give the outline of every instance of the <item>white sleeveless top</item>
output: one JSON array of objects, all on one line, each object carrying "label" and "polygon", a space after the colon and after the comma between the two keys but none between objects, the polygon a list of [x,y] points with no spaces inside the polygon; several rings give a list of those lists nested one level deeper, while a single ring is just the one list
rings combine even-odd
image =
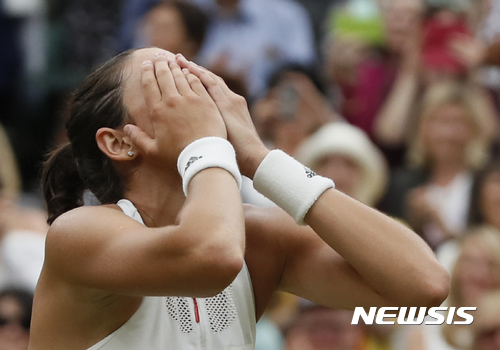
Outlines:
[{"label": "white sleeveless top", "polygon": [[[195,349],[218,350],[254,350],[256,329],[255,309],[253,291],[249,273],[246,264],[231,285],[221,293],[210,298],[168,297],[144,297],[141,305],[129,320],[117,330],[87,350],[190,350]],[[139,222],[144,223],[138,211],[129,200],[120,200],[118,204],[125,214]]]}]

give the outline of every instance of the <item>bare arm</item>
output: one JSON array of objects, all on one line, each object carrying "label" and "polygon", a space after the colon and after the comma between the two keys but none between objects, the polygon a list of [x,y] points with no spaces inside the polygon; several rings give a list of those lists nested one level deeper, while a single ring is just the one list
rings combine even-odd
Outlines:
[{"label": "bare arm", "polygon": [[[445,298],[448,292],[448,276],[444,268],[438,263],[431,250],[415,233],[388,217],[335,190],[331,189],[322,194],[304,218],[309,227],[301,227],[279,209],[260,211],[247,219],[247,234],[258,235],[263,250],[276,253],[277,257],[265,259],[251,258],[260,255],[249,250],[247,263],[258,265],[276,278],[268,277],[256,294],[267,294],[266,288],[272,288],[274,283],[279,288],[328,306],[350,308],[357,306],[376,306],[389,305],[422,306],[439,305]],[[268,150],[263,147],[253,127],[243,102],[232,94],[217,77],[198,67],[188,64],[189,68],[199,76],[218,105],[241,161],[240,165],[246,175],[252,177]],[[249,245],[248,250],[258,249],[259,242],[255,240],[253,249]],[[261,281],[256,281],[257,287],[261,286]],[[270,264],[278,265],[273,269]]]},{"label": "bare arm", "polygon": [[242,207],[237,187],[231,175],[222,169],[207,169],[196,175],[191,182],[189,196],[178,217],[178,224],[166,227],[149,228],[127,217],[121,212],[108,207],[81,207],[59,217],[51,227],[47,239],[46,263],[52,272],[70,284],[115,293],[134,295],[181,295],[203,297],[217,294],[233,281],[243,265],[244,234]]},{"label": "bare arm", "polygon": [[411,69],[403,69],[399,73],[390,93],[374,122],[374,130],[375,136],[380,143],[389,146],[399,145],[403,143],[405,139],[409,121],[412,115],[414,104],[418,91],[418,71]]},{"label": "bare arm", "polygon": [[419,81],[420,49],[418,31],[414,31],[403,50],[403,55],[396,80],[389,95],[374,121],[374,130],[375,136],[381,144],[389,146],[395,146],[403,144],[407,133],[409,121],[410,121],[417,96],[419,87]]},{"label": "bare arm", "polygon": [[[447,295],[448,285],[447,274],[426,244],[413,232],[401,224],[335,190],[328,190],[321,196],[308,213],[305,220],[319,237],[345,259],[345,263],[333,264],[342,267],[340,277],[343,273],[345,287],[338,287],[347,300],[332,299],[326,290],[320,288],[311,290],[313,298],[322,303],[333,306],[338,306],[339,300],[343,302],[342,307],[395,305],[400,306],[435,306],[440,304]],[[297,284],[291,283],[286,271],[283,280],[283,288],[305,292],[300,290],[304,283]],[[324,259],[333,259],[333,254],[319,246],[308,253],[324,255]],[[331,289],[339,282],[333,273],[328,284]],[[314,272],[308,274],[304,271],[299,274],[312,283]],[[294,263],[290,273],[297,274],[296,269],[301,269],[300,263]],[[359,293],[359,299],[353,297],[350,293]]]},{"label": "bare arm", "polygon": [[[224,169],[210,168],[198,172],[189,184],[188,196],[176,218],[175,224],[166,227],[148,228],[127,217],[115,206],[77,208],[59,217],[51,227],[47,238],[46,273],[75,286],[94,289],[111,293],[133,295],[165,295],[210,296],[218,293],[230,284],[242,268],[244,247],[244,229],[243,210],[238,188],[232,175]],[[168,180],[177,177],[176,160],[181,150],[188,144],[201,137],[209,136],[226,137],[226,130],[220,113],[199,80],[193,76],[185,76],[178,65],[160,56],[153,62],[147,61],[142,67],[141,75],[142,89],[146,102],[147,118],[152,129],[151,136],[134,125],[128,125],[123,139],[129,137],[141,165],[131,169],[134,174],[147,170],[148,180],[147,188],[135,186],[140,190],[127,189],[131,195],[148,200],[181,191],[180,181]],[[136,183],[144,183],[143,175],[135,175],[140,177]],[[146,193],[157,189],[159,193]]]}]

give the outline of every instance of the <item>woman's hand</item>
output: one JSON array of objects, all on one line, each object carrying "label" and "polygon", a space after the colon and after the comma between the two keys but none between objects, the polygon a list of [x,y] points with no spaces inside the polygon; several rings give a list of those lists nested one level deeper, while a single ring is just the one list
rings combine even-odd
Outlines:
[{"label": "woman's hand", "polygon": [[135,125],[129,124],[124,127],[124,131],[129,135],[132,141],[137,147],[142,155],[154,160],[160,164],[169,164],[175,167],[179,153],[191,142],[202,137],[213,136],[227,138],[226,128],[224,122],[216,105],[201,82],[194,74],[184,74],[178,64],[172,60],[168,60],[164,53],[160,52],[156,55],[154,62],[148,60],[143,62],[141,77],[142,88],[148,112],[148,116],[153,128],[152,136],[148,134]]},{"label": "woman's hand", "polygon": [[246,101],[243,97],[236,94],[229,89],[222,79],[211,72],[199,66],[192,62],[188,62],[182,55],[177,55],[177,61],[187,75],[196,75],[206,88],[216,105],[221,114],[227,129],[228,135],[228,139],[233,145],[235,149],[240,169],[243,175],[252,178],[259,164],[269,151],[262,142],[255,128],[250,115]]}]

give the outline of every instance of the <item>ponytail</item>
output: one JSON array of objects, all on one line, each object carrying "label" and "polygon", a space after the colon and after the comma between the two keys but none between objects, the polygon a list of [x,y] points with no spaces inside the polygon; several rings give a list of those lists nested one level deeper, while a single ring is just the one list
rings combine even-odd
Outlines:
[{"label": "ponytail", "polygon": [[65,212],[83,205],[83,193],[86,188],[85,183],[81,178],[76,160],[70,143],[68,142],[51,152],[47,160],[44,165],[42,175],[42,186],[48,211],[48,223],[52,224],[55,219]]}]

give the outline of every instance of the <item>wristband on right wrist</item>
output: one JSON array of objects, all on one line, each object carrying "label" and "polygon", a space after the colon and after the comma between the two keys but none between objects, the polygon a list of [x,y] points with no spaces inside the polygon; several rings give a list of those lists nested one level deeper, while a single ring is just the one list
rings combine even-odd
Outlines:
[{"label": "wristband on right wrist", "polygon": [[253,181],[255,189],[267,197],[293,217],[298,224],[302,225],[306,225],[303,220],[309,210],[323,192],[330,188],[334,188],[335,186],[332,180],[318,175],[287,154],[280,150],[272,150],[263,160],[256,171]]}]

